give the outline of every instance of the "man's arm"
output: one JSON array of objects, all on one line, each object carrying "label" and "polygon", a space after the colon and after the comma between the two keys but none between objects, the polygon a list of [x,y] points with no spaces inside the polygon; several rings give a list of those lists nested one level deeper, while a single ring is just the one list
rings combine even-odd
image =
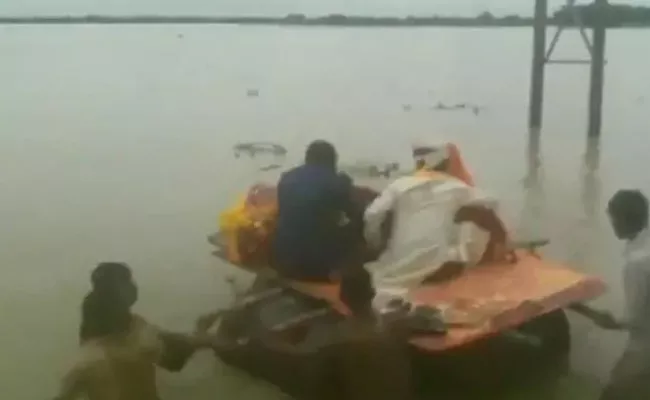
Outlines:
[{"label": "man's arm", "polygon": [[134,315],[135,323],[139,325],[140,332],[141,344],[151,356],[153,361],[159,366],[171,372],[177,372],[181,370],[196,351],[201,348],[209,347],[210,344],[207,336],[199,333],[195,334],[185,334],[168,331],[150,323],[140,316]]},{"label": "man's arm", "polygon": [[365,211],[364,216],[365,231],[364,234],[367,242],[371,247],[376,248],[380,247],[384,240],[382,226],[390,212],[393,211],[396,200],[396,195],[391,186],[388,186],[370,205]]},{"label": "man's arm", "polygon": [[79,400],[84,393],[84,384],[83,382],[84,370],[81,365],[77,364],[66,373],[63,379],[58,395],[54,397],[54,400]]},{"label": "man's arm", "polygon": [[457,192],[458,210],[455,216],[455,222],[458,223],[470,222],[493,235],[496,238],[505,240],[507,236],[507,231],[496,211],[497,205],[496,200],[479,189],[465,185],[457,187]]},{"label": "man's arm", "polygon": [[508,233],[502,221],[497,212],[497,200],[478,189],[464,185],[458,188],[458,209],[454,221],[458,223],[470,222],[485,231],[489,233],[490,237],[483,256],[481,262],[488,261],[500,260],[505,258],[509,255],[516,260],[516,256],[513,250],[508,248]]},{"label": "man's arm", "polygon": [[508,240],[506,229],[496,212],[491,208],[478,205],[469,205],[460,208],[455,216],[455,223],[471,222],[483,230],[489,233],[489,241],[480,262],[484,262],[507,259],[510,255],[510,259],[516,261],[516,256],[515,252],[508,248],[507,240]]},{"label": "man's arm", "polygon": [[158,330],[158,336],[163,345],[158,360],[158,365],[168,371],[175,372],[182,370],[191,357],[194,355],[197,350],[213,348],[216,336],[206,331],[202,332],[197,331],[191,334],[180,333],[163,330]]},{"label": "man's arm", "polygon": [[361,237],[363,226],[363,210],[358,203],[354,201],[353,190],[354,188],[352,180],[347,174],[339,174],[337,184],[338,203],[341,211],[345,214],[353,231]]},{"label": "man's arm", "polygon": [[457,223],[472,222],[480,228],[490,233],[491,237],[496,239],[505,241],[507,237],[507,232],[501,220],[494,210],[485,206],[475,205],[468,205],[460,208],[456,214],[454,221]]},{"label": "man's arm", "polygon": [[577,313],[590,320],[598,326],[604,329],[615,330],[622,330],[627,329],[627,324],[623,321],[617,319],[608,311],[598,309],[584,303],[575,303],[568,306],[569,309]]},{"label": "man's arm", "polygon": [[608,311],[598,309],[584,303],[576,303],[569,305],[568,309],[577,313],[590,320],[601,328],[605,329],[618,330],[625,329],[623,322],[618,320]]},{"label": "man's arm", "polygon": [[647,303],[646,299],[650,292],[650,269],[642,262],[632,262],[624,267],[624,275],[623,279],[627,310],[627,318],[617,318],[609,311],[597,309],[586,304],[582,303],[573,304],[569,308],[594,322],[595,324],[604,329],[615,330],[628,330],[632,329],[636,326],[642,324],[648,311],[645,307]]}]

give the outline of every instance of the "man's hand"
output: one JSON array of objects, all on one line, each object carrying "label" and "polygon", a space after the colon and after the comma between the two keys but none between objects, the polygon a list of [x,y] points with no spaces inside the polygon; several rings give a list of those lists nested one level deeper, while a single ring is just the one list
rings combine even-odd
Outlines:
[{"label": "man's hand", "polygon": [[601,328],[611,330],[616,330],[625,329],[624,324],[619,321],[608,311],[595,309],[586,304],[580,303],[573,303],[568,308],[580,314],[589,319]]},{"label": "man's hand", "polygon": [[613,330],[619,330],[623,328],[622,324],[613,316],[613,314],[607,311],[599,311],[594,313],[591,319],[598,326],[604,329]]}]

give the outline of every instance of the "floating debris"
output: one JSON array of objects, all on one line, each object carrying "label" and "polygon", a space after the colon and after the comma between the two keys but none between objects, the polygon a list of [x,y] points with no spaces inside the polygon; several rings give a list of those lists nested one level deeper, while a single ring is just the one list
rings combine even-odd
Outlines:
[{"label": "floating debris", "polygon": [[400,166],[398,162],[384,163],[365,162],[361,161],[354,164],[341,166],[339,169],[355,177],[377,178],[381,177],[388,178],[395,175],[399,170]]},{"label": "floating debris", "polygon": [[259,95],[259,90],[257,89],[248,89],[247,92],[246,91],[248,97],[258,97]]},{"label": "floating debris", "polygon": [[409,104],[406,104],[402,105],[402,107],[403,111],[408,112],[412,110],[412,106]]},{"label": "floating debris", "polygon": [[467,108],[467,103],[463,103],[452,105],[447,105],[443,103],[440,102],[435,106],[432,108],[436,110],[446,111],[461,110]]},{"label": "floating debris", "polygon": [[288,150],[283,146],[279,144],[270,142],[244,142],[236,144],[233,148],[234,153],[236,158],[238,158],[243,154],[254,157],[258,154],[268,154],[281,157],[286,156]]},{"label": "floating debris", "polygon": [[259,170],[265,172],[274,170],[278,169],[282,167],[282,165],[278,164],[272,164],[262,167],[260,167]]},{"label": "floating debris", "polygon": [[479,115],[481,111],[485,109],[485,107],[469,103],[459,103],[452,105],[448,105],[440,102],[430,108],[433,110],[440,111],[452,111],[471,110],[474,115],[477,116]]}]

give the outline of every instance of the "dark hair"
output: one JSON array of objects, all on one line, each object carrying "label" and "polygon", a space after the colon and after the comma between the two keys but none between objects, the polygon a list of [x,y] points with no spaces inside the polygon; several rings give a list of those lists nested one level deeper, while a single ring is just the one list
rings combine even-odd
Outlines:
[{"label": "dark hair", "polygon": [[372,284],[370,273],[364,267],[360,266],[349,269],[343,273],[341,278],[340,295],[341,300],[350,310],[356,316],[363,316],[371,310],[372,305],[372,301],[375,295],[375,290]]},{"label": "dark hair", "polygon": [[642,192],[638,190],[619,190],[610,200],[608,204],[608,211],[610,215],[630,233],[637,233],[644,229],[648,226],[648,221],[649,207],[648,200]]},{"label": "dark hair", "polygon": [[306,151],[305,158],[305,164],[326,166],[334,168],[336,165],[338,156],[334,146],[329,142],[321,140],[316,140],[309,145]]},{"label": "dark hair", "polygon": [[92,289],[85,297],[82,304],[82,319],[79,334],[81,342],[91,339],[127,332],[131,323],[131,315],[130,308],[133,302],[124,300],[122,288],[132,284],[131,280],[132,276],[130,269],[125,263],[100,263],[91,274]]}]

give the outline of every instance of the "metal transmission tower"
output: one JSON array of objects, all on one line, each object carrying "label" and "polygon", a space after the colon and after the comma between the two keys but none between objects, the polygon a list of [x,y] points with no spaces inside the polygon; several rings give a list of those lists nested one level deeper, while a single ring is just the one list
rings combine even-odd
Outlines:
[{"label": "metal transmission tower", "polygon": [[[589,98],[589,110],[588,137],[592,138],[599,137],[601,129],[604,70],[605,59],[606,25],[605,11],[608,5],[607,0],[594,0],[596,18],[593,22],[593,44],[588,35],[586,27],[577,8],[575,0],[567,0],[566,8],[571,14],[571,21],[560,21],[554,36],[548,49],[546,47],[546,32],[548,24],[548,5],[547,0],[536,0],[535,5],[533,58],[530,99],[529,124],[532,145],[538,149],[540,132],[542,125],[543,113],[544,73],[547,64],[591,64],[591,78]],[[564,31],[569,26],[577,26],[589,55],[589,59],[552,59],[553,52]]]}]

